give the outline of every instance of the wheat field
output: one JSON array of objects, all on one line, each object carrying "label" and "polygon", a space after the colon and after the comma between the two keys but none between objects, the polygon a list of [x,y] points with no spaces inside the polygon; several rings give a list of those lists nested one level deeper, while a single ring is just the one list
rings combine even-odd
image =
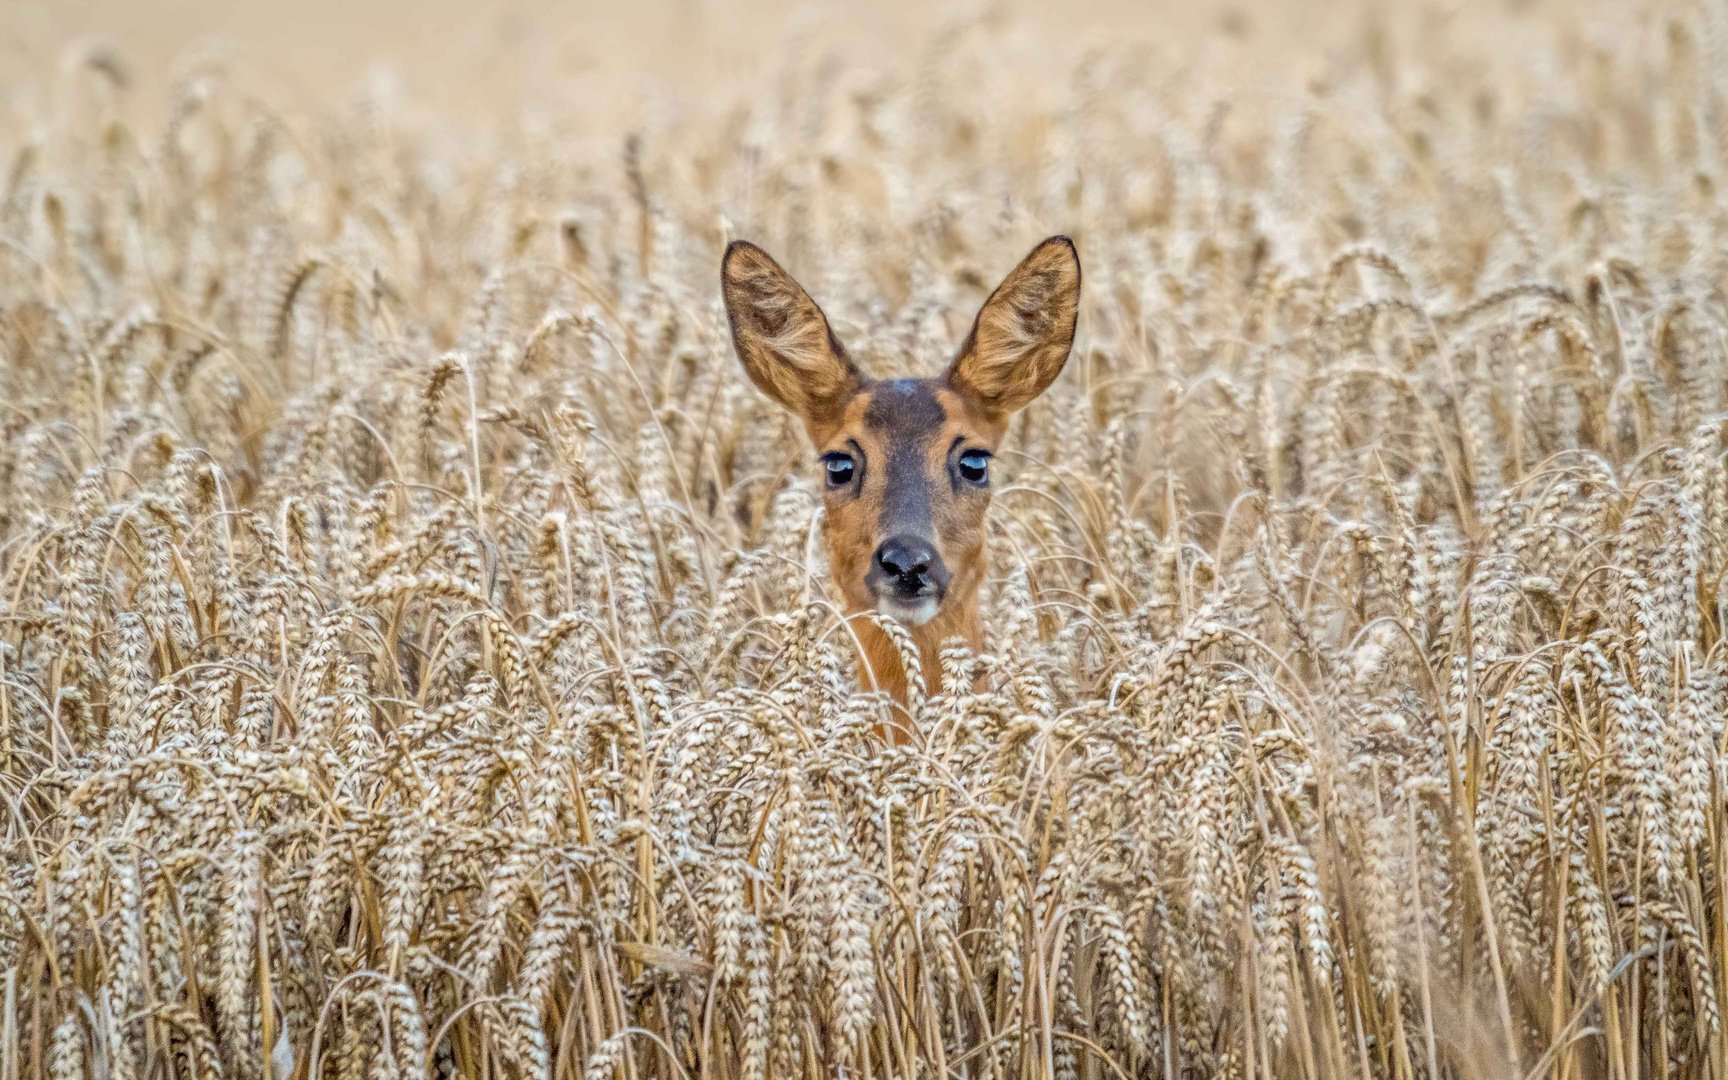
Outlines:
[{"label": "wheat field", "polygon": [[[1728,976],[1724,409],[1728,401],[1728,13],[1718,5],[1632,5],[1600,24],[1569,5],[1484,3],[1351,11],[1331,38],[1283,46],[1250,9],[1224,11],[1172,48],[1049,38],[1010,10],[949,14],[921,47],[885,60],[797,35],[770,50],[762,81],[612,115],[565,102],[464,135],[389,95],[273,100],[219,56],[181,58],[148,120],[130,107],[124,44],[73,46],[44,80],[54,113],[7,144],[0,205],[0,1078],[511,1078],[1725,1078],[1719,988]],[[947,693],[914,686],[915,741],[885,746],[823,563],[818,466],[797,424],[751,387],[732,352],[718,290],[719,252],[735,236],[772,250],[821,302],[854,356],[874,374],[934,373],[949,358],[987,290],[1035,240],[1071,232],[1086,269],[1078,342],[1061,380],[1017,419],[998,463],[983,653],[944,653]]]}]

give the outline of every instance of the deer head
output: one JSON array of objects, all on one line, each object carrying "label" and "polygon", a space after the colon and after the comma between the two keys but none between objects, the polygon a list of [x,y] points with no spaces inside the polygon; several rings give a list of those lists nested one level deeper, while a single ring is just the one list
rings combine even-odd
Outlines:
[{"label": "deer head", "polygon": [[[919,648],[925,682],[933,690],[941,684],[937,654],[943,640],[957,636],[981,646],[978,597],[985,575],[986,514],[991,496],[991,460],[1013,414],[1041,394],[1063,369],[1074,338],[1081,278],[1077,252],[1066,236],[1043,241],[1013,270],[982,306],[966,339],[943,374],[928,378],[871,379],[858,369],[811,297],[763,250],[742,240],[729,244],[722,265],[722,290],[737,354],[754,385],[800,418],[823,464],[825,495],[824,533],[832,574],[850,615],[875,609],[907,626]],[[906,678],[892,642],[869,620],[856,620],[868,678],[904,703]]]}]

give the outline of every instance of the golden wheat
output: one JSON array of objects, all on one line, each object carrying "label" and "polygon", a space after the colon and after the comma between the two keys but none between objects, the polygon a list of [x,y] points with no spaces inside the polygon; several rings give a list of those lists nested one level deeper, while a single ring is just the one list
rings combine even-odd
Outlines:
[{"label": "golden wheat", "polygon": [[[777,97],[652,122],[623,141],[561,143],[531,126],[471,147],[440,142],[378,104],[320,119],[257,105],[238,74],[188,65],[160,131],[132,130],[94,53],[85,106],[15,151],[0,202],[0,873],[1,1077],[1259,1077],[1723,1077],[1728,1066],[1725,788],[1728,327],[1728,80],[1719,10],[1655,12],[1655,33],[1598,45],[1538,13],[1533,77],[1369,28],[1341,67],[1234,119],[1215,105],[1230,87],[1174,80],[1127,47],[1080,57],[1036,93],[1005,63],[1011,25],[956,25],[926,61],[836,83],[835,66],[794,59]],[[1077,238],[1088,273],[1078,342],[1063,378],[1013,425],[993,516],[986,652],[944,648],[940,688],[913,681],[911,745],[879,742],[889,704],[857,690],[853,641],[825,579],[813,469],[796,425],[752,390],[732,355],[718,296],[718,252],[739,233],[782,253],[875,373],[934,370],[993,281],[1030,240],[1061,229]]]}]

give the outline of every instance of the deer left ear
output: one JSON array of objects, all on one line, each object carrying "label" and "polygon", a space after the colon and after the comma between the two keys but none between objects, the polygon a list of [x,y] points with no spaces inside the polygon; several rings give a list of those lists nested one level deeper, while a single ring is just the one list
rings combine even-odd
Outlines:
[{"label": "deer left ear", "polygon": [[1082,272],[1074,245],[1068,236],[1054,236],[1041,243],[1011,272],[980,309],[971,332],[945,376],[951,388],[972,398],[988,411],[1004,417],[1022,408],[1046,390],[1063,369],[1075,335]]},{"label": "deer left ear", "polygon": [[728,246],[722,262],[722,293],[737,353],[749,377],[764,393],[809,423],[832,416],[862,381],[862,376],[833,333],[822,311],[798,283],[761,248],[737,239]]}]

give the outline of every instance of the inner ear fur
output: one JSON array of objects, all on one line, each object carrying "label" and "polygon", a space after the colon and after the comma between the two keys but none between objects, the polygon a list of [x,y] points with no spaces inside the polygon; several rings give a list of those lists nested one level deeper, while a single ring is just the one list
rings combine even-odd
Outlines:
[{"label": "inner ear fur", "polygon": [[732,241],[722,261],[722,293],[738,358],[754,384],[772,399],[809,422],[832,418],[862,382],[859,370],[838,341],[821,309],[797,282],[763,249],[745,241]]},{"label": "inner ear fur", "polygon": [[1042,394],[1062,371],[1074,340],[1081,284],[1081,271],[1077,252],[1069,236],[1054,236],[1042,242],[1007,276],[980,309],[966,341],[946,374],[949,386],[969,396],[988,411],[1002,417],[1020,409]]}]

